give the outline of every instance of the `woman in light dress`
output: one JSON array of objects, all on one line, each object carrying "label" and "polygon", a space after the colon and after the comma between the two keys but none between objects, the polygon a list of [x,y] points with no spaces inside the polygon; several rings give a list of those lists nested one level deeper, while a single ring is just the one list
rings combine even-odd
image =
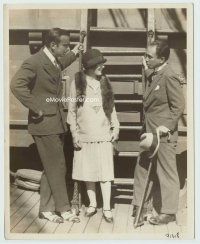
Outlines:
[{"label": "woman in light dress", "polygon": [[97,211],[96,190],[95,186],[96,182],[100,182],[100,184],[103,200],[103,216],[107,222],[114,222],[110,205],[111,195],[111,183],[114,179],[113,150],[113,142],[118,139],[119,129],[119,125],[114,104],[114,97],[110,83],[108,79],[102,72],[106,60],[98,49],[91,49],[83,54],[83,62],[84,72],[77,73],[74,81],[72,82],[70,92],[70,98],[67,121],[70,126],[70,129],[72,134],[74,147],[74,153],[72,179],[80,181],[85,181],[90,204],[86,211],[85,215],[89,217],[93,216]]}]

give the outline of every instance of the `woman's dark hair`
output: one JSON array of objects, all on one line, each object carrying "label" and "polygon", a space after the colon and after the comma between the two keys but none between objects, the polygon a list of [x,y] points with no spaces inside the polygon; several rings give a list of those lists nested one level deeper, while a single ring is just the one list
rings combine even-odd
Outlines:
[{"label": "woman's dark hair", "polygon": [[159,40],[157,40],[150,44],[152,46],[156,46],[156,54],[158,58],[164,57],[166,61],[167,59],[168,61],[170,53],[170,49],[168,43],[165,41]]},{"label": "woman's dark hair", "polygon": [[61,35],[65,35],[69,36],[69,33],[65,30],[58,28],[52,28],[54,29],[50,29],[45,36],[45,42],[44,44],[48,47],[49,47],[51,42],[55,42],[57,44],[61,43],[60,42],[60,37]]}]

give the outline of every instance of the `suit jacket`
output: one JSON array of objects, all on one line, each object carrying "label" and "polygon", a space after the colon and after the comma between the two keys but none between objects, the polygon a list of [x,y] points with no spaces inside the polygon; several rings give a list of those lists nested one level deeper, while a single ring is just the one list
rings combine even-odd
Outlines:
[{"label": "suit jacket", "polygon": [[[165,66],[153,76],[147,70],[147,85],[143,100],[144,104],[144,124],[146,132],[150,132],[155,133],[156,128],[162,125],[167,127],[171,132],[171,137],[170,141],[173,142],[177,141],[178,135],[178,122],[184,110],[184,98],[180,82],[176,74],[172,70],[168,64]],[[161,137],[161,142],[167,141],[167,137]],[[150,82],[150,78],[153,80]]]},{"label": "suit jacket", "polygon": [[[64,116],[64,108],[62,102],[58,101],[62,94],[61,71],[71,64],[76,58],[75,54],[72,52],[70,52],[64,57],[59,60],[61,69],[53,65],[42,49],[39,52],[33,55],[23,62],[22,66],[20,68],[14,76],[11,82],[11,90],[15,96],[23,105],[29,109],[28,122],[28,130],[30,134],[35,135],[46,135],[64,133],[67,129],[65,123],[66,113]],[[37,120],[32,117],[40,111],[38,110],[43,110],[44,116]],[[53,102],[47,102],[46,98],[51,98]]]}]

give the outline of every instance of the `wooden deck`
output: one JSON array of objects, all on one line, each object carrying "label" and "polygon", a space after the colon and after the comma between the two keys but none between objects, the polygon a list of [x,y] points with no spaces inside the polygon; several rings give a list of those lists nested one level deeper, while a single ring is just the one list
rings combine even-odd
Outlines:
[{"label": "wooden deck", "polygon": [[[186,231],[186,224],[184,220],[186,219],[186,209],[179,211],[178,215],[180,220],[182,219],[182,223],[171,223],[160,227],[151,225],[147,221],[144,226],[135,229],[133,228],[132,205],[130,204],[115,203],[113,211],[114,219],[114,223],[112,224],[107,223],[102,217],[102,209],[98,209],[97,214],[90,218],[84,217],[84,205],[80,215],[80,223],[75,223],[67,222],[60,224],[53,223],[46,220],[42,220],[38,218],[39,203],[40,197],[38,192],[29,191],[17,188],[16,186],[11,186],[10,193],[10,234],[17,233],[22,233],[27,234],[36,233],[43,234],[41,233],[56,234],[83,234],[82,237],[85,238],[89,236],[88,234],[103,234],[115,236],[115,234],[120,238],[139,238],[144,239],[142,238],[162,239],[177,239],[184,238]],[[65,235],[65,239],[70,238],[70,235]],[[42,236],[37,234],[36,238],[40,238]]]}]

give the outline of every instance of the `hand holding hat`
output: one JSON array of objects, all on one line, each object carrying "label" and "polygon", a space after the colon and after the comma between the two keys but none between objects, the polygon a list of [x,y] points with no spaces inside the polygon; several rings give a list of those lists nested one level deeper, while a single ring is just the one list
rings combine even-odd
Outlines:
[{"label": "hand holding hat", "polygon": [[153,153],[149,156],[149,158],[153,158],[156,154],[158,150],[160,142],[160,136],[162,136],[168,134],[169,136],[170,131],[167,127],[163,126],[158,126],[156,130],[156,133],[145,133],[141,135],[140,140],[141,140],[139,145],[141,150],[144,151],[148,151]]},{"label": "hand holding hat", "polygon": [[163,126],[159,126],[158,129],[159,127],[160,135],[162,136],[167,135],[170,131],[167,127]]}]

